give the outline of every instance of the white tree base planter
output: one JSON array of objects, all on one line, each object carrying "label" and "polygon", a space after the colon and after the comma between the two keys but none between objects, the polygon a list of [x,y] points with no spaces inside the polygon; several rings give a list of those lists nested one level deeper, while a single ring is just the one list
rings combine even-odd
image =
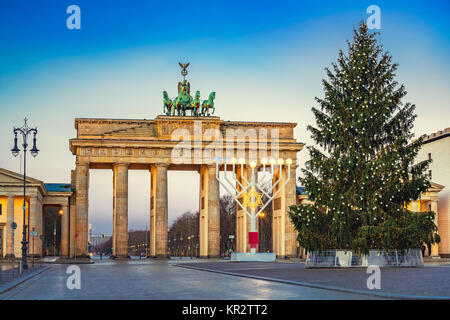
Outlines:
[{"label": "white tree base planter", "polygon": [[349,250],[327,250],[319,252],[313,252],[308,255],[306,262],[306,268],[331,268],[354,267],[366,267],[372,265],[383,267],[423,267],[423,259],[421,251],[418,249],[410,249],[408,250],[390,250],[386,251],[382,250],[370,250],[368,255],[361,255],[359,257]]},{"label": "white tree base planter", "polygon": [[231,261],[252,262],[272,262],[276,261],[276,254],[274,253],[232,253],[231,256]]}]

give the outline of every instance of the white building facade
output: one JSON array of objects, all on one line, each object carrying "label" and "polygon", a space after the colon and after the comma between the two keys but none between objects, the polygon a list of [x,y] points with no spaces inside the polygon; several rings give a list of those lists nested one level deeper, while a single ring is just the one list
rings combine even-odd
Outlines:
[{"label": "white building facade", "polygon": [[439,255],[442,257],[450,257],[450,213],[449,209],[450,203],[450,127],[424,137],[424,143],[416,158],[416,163],[428,159],[433,159],[429,167],[430,180],[444,187],[439,193],[437,209],[438,217],[437,221],[438,227],[438,232],[441,238],[441,242],[439,245]]}]

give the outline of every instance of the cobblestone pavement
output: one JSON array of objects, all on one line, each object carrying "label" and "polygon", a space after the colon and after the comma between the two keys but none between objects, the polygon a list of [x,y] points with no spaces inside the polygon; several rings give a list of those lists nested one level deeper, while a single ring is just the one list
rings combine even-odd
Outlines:
[{"label": "cobblestone pavement", "polygon": [[[221,274],[176,267],[174,262],[169,260],[150,260],[112,261],[104,260],[91,264],[85,264],[79,265],[81,272],[81,290],[69,290],[66,285],[69,274],[66,274],[66,268],[70,265],[52,265],[50,269],[12,289],[0,296],[0,299],[131,299],[228,299],[278,299],[282,300],[295,299],[366,299],[371,298],[366,296],[298,286],[261,280],[243,278]],[[194,261],[191,261],[185,265],[192,265]],[[196,265],[203,265],[206,263],[199,263]]]},{"label": "cobblestone pavement", "polygon": [[353,290],[361,290],[370,294],[374,292],[378,292],[397,295],[407,295],[423,297],[433,297],[446,298],[450,299],[450,265],[443,263],[438,265],[426,264],[425,267],[411,268],[381,268],[381,290],[367,290],[367,278],[371,275],[366,273],[366,268],[321,269],[306,269],[304,264],[294,263],[232,262],[212,262],[208,263],[189,264],[189,267],[203,268],[213,271],[220,271],[234,273],[242,275],[272,278],[284,280],[300,282],[321,286],[330,286]]}]

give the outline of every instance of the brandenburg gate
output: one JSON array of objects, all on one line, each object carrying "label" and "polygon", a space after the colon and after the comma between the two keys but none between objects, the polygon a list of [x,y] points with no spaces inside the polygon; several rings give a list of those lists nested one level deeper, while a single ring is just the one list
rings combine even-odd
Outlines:
[{"label": "brandenburg gate", "polygon": [[[69,143],[72,154],[76,156],[76,169],[72,171],[72,187],[75,192],[70,201],[70,214],[69,257],[88,257],[89,175],[90,169],[113,170],[113,255],[118,258],[126,258],[128,254],[128,170],[148,170],[150,174],[150,193],[148,198],[150,202],[150,255],[154,257],[168,257],[168,170],[189,170],[198,172],[200,181],[199,204],[200,257],[220,257],[220,237],[219,184],[216,178],[216,169],[215,158],[234,157],[245,159],[247,165],[253,159],[260,166],[262,158],[292,158],[291,179],[273,201],[273,249],[278,257],[295,256],[297,252],[296,232],[287,215],[288,207],[296,203],[296,177],[295,173],[297,154],[305,145],[294,140],[294,123],[256,122],[224,121],[218,117],[210,115],[210,109],[214,107],[215,93],[211,93],[208,100],[197,104],[199,92],[193,98],[189,96],[190,86],[185,80],[178,85],[178,97],[172,102],[164,91],[164,107],[165,115],[159,115],[154,120],[142,119],[114,119],[80,118],[75,119],[76,138],[71,139]],[[248,240],[249,219],[242,209],[236,206],[236,252],[249,252]],[[244,179],[249,173],[250,166],[246,165],[243,171]],[[191,110],[191,116],[186,116],[186,110]],[[283,172],[281,179],[286,179],[286,173]],[[188,96],[184,104],[183,95]],[[242,175],[240,170],[236,176]]]}]

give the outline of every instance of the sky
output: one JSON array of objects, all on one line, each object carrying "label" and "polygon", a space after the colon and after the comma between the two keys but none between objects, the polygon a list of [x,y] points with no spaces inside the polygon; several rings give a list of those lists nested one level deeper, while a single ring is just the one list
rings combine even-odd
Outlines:
[{"label": "sky", "polygon": [[[78,0],[64,1],[0,0],[0,151],[0,167],[19,172],[19,158],[12,157],[13,127],[22,125],[25,115],[29,120],[29,125],[38,127],[38,157],[27,160],[27,173],[32,177],[48,182],[70,182],[70,170],[75,168],[75,158],[69,150],[69,139],[75,137],[74,118],[79,117],[124,118],[153,118],[162,113],[162,91],[167,90],[172,97],[176,95],[176,86],[180,78],[178,62],[190,62],[188,78],[194,91],[200,90],[204,99],[211,90],[216,92],[216,114],[224,120],[296,122],[295,137],[300,143],[313,143],[305,127],[315,122],[310,108],[317,106],[314,97],[323,97],[322,80],[325,76],[324,68],[336,61],[339,49],[346,49],[346,41],[352,39],[353,27],[368,19],[367,6],[378,5],[381,11],[381,33],[377,38],[399,64],[397,80],[405,85],[407,92],[406,101],[416,104],[417,117],[413,131],[417,136],[450,127],[450,84],[448,78],[450,71],[450,1],[291,1],[274,0],[206,1],[122,1]],[[95,233],[112,234],[112,172],[108,170],[91,170],[89,220]],[[169,176],[169,223],[187,210],[198,210],[198,172],[171,172]],[[150,174],[144,171],[129,171],[129,229],[144,229],[148,227],[149,211]],[[67,29],[67,6],[74,4],[80,7],[81,29]],[[297,154],[301,168],[308,156],[306,149]]]}]

